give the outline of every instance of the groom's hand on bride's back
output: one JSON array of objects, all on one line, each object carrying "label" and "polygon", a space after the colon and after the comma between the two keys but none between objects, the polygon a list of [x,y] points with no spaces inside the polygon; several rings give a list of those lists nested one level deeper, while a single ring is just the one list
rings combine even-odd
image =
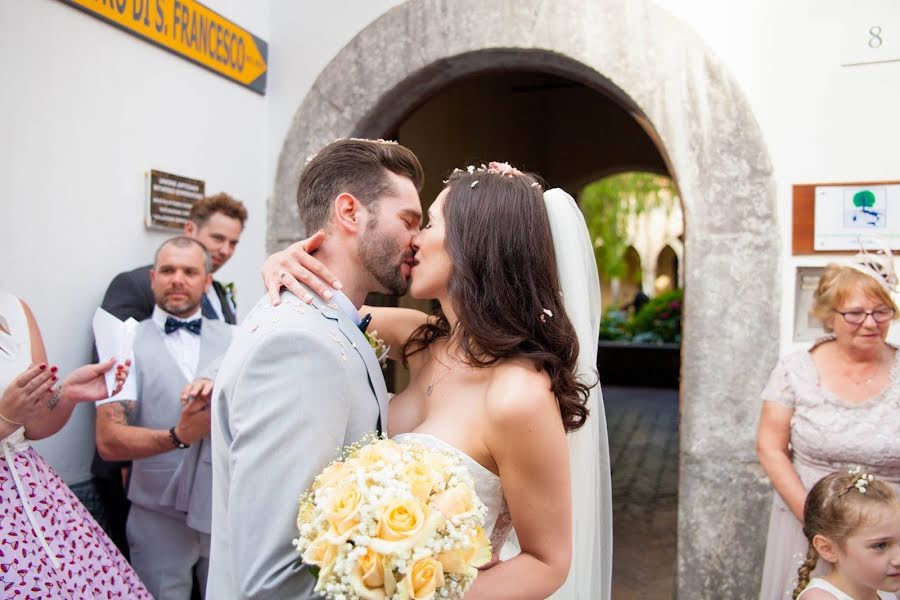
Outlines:
[{"label": "groom's hand on bride's back", "polygon": [[273,305],[277,306],[280,302],[280,290],[285,287],[306,303],[312,303],[312,296],[301,284],[306,286],[326,301],[331,299],[333,295],[332,289],[341,289],[342,285],[327,268],[310,254],[321,246],[327,235],[322,229],[306,239],[295,243],[283,250],[270,255],[263,264],[261,271],[265,287]]}]

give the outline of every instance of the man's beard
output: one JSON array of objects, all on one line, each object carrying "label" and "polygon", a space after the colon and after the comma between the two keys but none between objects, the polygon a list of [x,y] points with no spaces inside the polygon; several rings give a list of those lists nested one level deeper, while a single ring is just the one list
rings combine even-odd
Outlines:
[{"label": "man's beard", "polygon": [[377,220],[371,220],[361,240],[359,253],[361,262],[366,269],[384,289],[388,295],[401,296],[405,294],[409,286],[409,280],[402,275],[401,266],[403,261],[411,260],[414,254],[410,249],[398,257],[396,241],[385,235],[377,227]]},{"label": "man's beard", "polygon": [[200,302],[195,302],[191,299],[187,299],[181,302],[172,302],[166,297],[158,299],[157,304],[166,312],[177,317],[189,316],[189,315],[194,313],[200,305]]}]

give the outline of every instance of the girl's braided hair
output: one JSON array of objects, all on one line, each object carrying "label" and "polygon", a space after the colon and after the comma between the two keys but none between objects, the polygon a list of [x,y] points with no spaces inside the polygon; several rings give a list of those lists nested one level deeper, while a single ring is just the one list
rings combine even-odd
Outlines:
[{"label": "girl's braided hair", "polygon": [[819,556],[813,544],[813,539],[817,534],[826,537],[840,545],[866,520],[868,509],[876,505],[888,505],[897,503],[897,496],[891,486],[884,482],[857,470],[853,472],[834,472],[824,477],[815,484],[809,492],[805,502],[803,532],[809,542],[807,557],[798,570],[798,581],[791,597],[796,600],[809,583],[810,575],[817,563]]}]

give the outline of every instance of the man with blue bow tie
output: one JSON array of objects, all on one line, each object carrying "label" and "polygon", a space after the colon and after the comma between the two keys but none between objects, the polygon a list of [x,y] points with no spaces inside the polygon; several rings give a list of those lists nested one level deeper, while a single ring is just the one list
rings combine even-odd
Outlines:
[{"label": "man with blue bow tie", "polygon": [[201,316],[201,299],[211,280],[210,256],[202,243],[183,235],[164,242],[157,251],[150,277],[155,304],[151,317],[139,324],[134,342],[132,371],[122,391],[112,400],[98,404],[96,434],[99,453],[106,460],[133,460],[128,497],[132,504],[126,528],[132,564],[154,598],[190,599],[195,568],[200,589],[204,590],[208,568],[211,499],[210,432],[210,413],[207,401],[200,397],[182,408],[180,392],[201,371],[225,353],[231,340],[232,326],[220,320],[210,320]]}]

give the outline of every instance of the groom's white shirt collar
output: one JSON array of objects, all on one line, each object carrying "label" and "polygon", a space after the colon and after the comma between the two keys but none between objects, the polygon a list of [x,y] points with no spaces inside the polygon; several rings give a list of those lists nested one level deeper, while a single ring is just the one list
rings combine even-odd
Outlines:
[{"label": "groom's white shirt collar", "polygon": [[335,304],[352,320],[354,324],[358,326],[361,322],[361,318],[357,309],[347,296],[342,291],[335,291],[332,299]]}]

